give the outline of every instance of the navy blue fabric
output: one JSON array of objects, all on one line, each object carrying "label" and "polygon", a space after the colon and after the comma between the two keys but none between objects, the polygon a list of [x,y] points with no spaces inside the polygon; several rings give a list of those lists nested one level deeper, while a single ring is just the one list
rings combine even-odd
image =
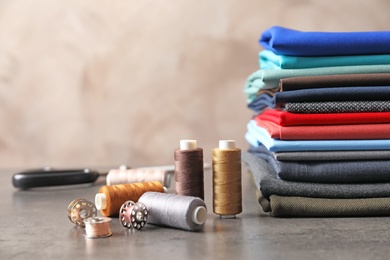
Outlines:
[{"label": "navy blue fabric", "polygon": [[302,56],[326,56],[349,55],[382,54],[386,54],[390,53],[390,31],[353,32],[305,32],[277,26],[273,26],[262,33],[259,43],[266,49],[274,52],[279,55]]},{"label": "navy blue fabric", "polygon": [[274,94],[274,100],[276,107],[283,105],[286,103],[301,102],[317,102],[340,101],[384,101],[390,99],[390,86],[365,86],[363,87],[349,87],[327,88],[323,88],[305,89],[283,92],[278,92]]}]

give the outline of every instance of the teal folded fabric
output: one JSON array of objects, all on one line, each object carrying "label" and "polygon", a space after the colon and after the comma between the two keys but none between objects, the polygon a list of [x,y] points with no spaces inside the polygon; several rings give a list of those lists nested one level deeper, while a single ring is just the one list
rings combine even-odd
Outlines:
[{"label": "teal folded fabric", "polygon": [[304,76],[310,76],[352,74],[384,73],[390,73],[390,65],[363,65],[359,66],[347,66],[325,67],[317,68],[295,69],[269,70],[259,70],[250,75],[247,80],[244,91],[247,95],[247,102],[250,103],[256,98],[257,92],[261,89],[270,89],[277,88],[279,84],[279,80],[284,78],[288,78]]},{"label": "teal folded fabric", "polygon": [[267,50],[262,50],[264,51],[259,52],[259,60],[261,69],[293,69],[312,68],[323,67],[346,66],[371,65],[383,65],[390,64],[390,54],[376,55],[357,55],[335,56],[326,56],[308,57],[296,56],[278,55],[271,51]]},{"label": "teal folded fabric", "polygon": [[254,120],[251,120],[247,126],[248,130],[245,136],[247,140],[251,145],[256,147],[262,144],[271,152],[279,152],[302,151],[320,151],[363,150],[390,150],[390,139],[380,140],[329,140],[309,141],[305,140],[301,141],[285,141],[271,138],[267,130],[258,126]]}]

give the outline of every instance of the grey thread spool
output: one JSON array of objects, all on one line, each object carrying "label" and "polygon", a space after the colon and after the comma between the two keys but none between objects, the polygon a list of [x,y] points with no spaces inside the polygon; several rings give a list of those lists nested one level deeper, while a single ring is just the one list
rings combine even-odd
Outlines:
[{"label": "grey thread spool", "polygon": [[204,200],[204,180],[203,157],[203,151],[201,148],[197,148],[196,140],[180,140],[180,149],[176,149],[174,152],[174,161],[175,169],[174,173],[175,179],[175,188],[176,194],[181,195],[198,197]]},{"label": "grey thread spool", "polygon": [[207,218],[207,209],[204,201],[197,197],[187,196],[172,194],[153,192],[146,192],[140,197],[139,202],[142,202],[147,207],[149,212],[148,219],[148,223],[158,225],[171,227],[181,229],[192,231],[196,231],[202,228]]}]

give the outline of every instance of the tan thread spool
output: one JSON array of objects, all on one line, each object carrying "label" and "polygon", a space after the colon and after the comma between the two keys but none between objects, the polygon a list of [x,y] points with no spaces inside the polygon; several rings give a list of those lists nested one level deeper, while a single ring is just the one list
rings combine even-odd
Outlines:
[{"label": "tan thread spool", "polygon": [[99,191],[95,198],[95,203],[97,208],[101,211],[102,215],[107,217],[114,216],[118,216],[120,208],[125,202],[129,200],[137,202],[140,197],[146,192],[150,191],[159,192],[164,192],[164,188],[158,180],[153,182],[145,182],[129,184],[114,185],[108,186],[102,186]]},{"label": "tan thread spool", "polygon": [[221,140],[219,143],[219,147],[212,150],[213,174],[213,212],[223,218],[235,218],[236,214],[242,213],[242,198],[241,175],[241,150],[235,147],[235,141],[231,140]]}]

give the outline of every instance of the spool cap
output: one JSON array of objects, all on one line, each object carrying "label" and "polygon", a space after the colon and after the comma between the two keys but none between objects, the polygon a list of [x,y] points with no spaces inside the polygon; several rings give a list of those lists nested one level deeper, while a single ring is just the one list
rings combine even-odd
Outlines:
[{"label": "spool cap", "polygon": [[202,225],[204,224],[207,218],[207,209],[203,206],[199,206],[195,208],[192,215],[192,220],[195,224]]},{"label": "spool cap", "polygon": [[197,141],[195,140],[180,140],[180,150],[193,150],[197,148]]},{"label": "spool cap", "polygon": [[236,148],[235,144],[235,140],[220,140],[219,143],[219,149],[226,150],[230,149],[234,149]]},{"label": "spool cap", "polygon": [[107,208],[107,204],[106,195],[103,193],[97,193],[95,197],[95,204],[97,209],[99,210],[103,210]]}]

